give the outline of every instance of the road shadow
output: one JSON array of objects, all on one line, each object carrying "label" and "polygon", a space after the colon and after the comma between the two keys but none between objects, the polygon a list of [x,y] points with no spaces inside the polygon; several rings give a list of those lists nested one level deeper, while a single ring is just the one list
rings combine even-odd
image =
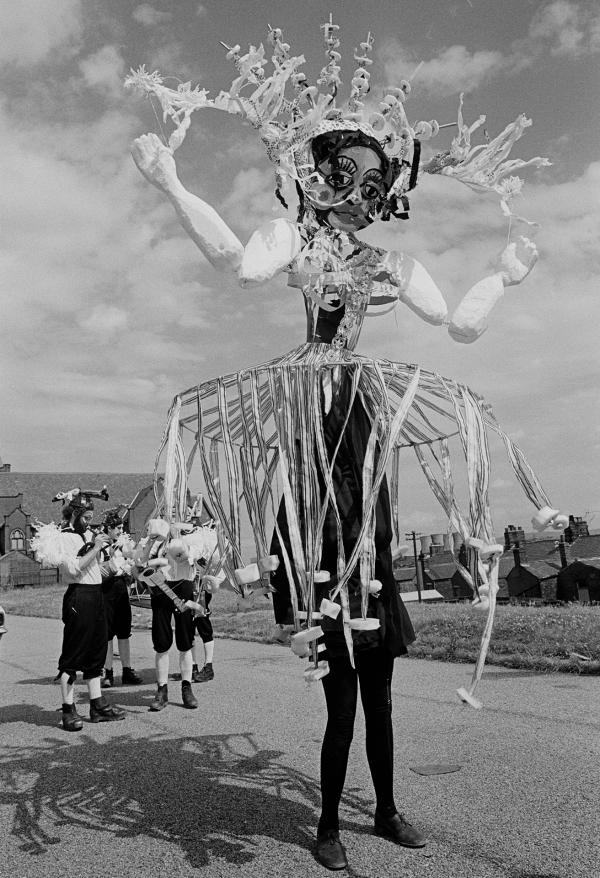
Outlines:
[{"label": "road shadow", "polygon": [[37,704],[14,704],[0,707],[0,726],[10,723],[22,722],[41,727],[59,727],[61,723],[62,713],[60,708],[50,710],[42,708]]},{"label": "road shadow", "polygon": [[[179,845],[193,868],[207,866],[215,857],[240,865],[249,865],[256,855],[257,837],[264,836],[276,843],[294,844],[304,849],[312,849],[320,802],[319,784],[315,779],[280,762],[282,751],[258,748],[251,733],[173,739],[160,735],[141,740],[122,735],[100,743],[89,738],[84,731],[65,743],[52,738],[43,739],[37,748],[7,747],[0,768],[0,805],[14,816],[10,834],[17,839],[21,850],[35,856],[44,855],[51,847],[72,835],[75,826],[120,838],[148,837]],[[349,792],[342,803],[359,817],[371,804],[361,797]],[[360,829],[358,825],[346,821],[347,828]]]},{"label": "road shadow", "polygon": [[[14,681],[18,685],[47,685],[53,682],[58,688],[59,682],[56,677],[57,673],[57,669],[51,669],[46,675],[29,678],[25,678]],[[136,672],[140,675],[144,686],[155,685],[156,675],[155,667],[136,668]],[[129,691],[136,687],[126,686],[121,688],[121,666],[119,665],[115,670],[115,689]],[[77,676],[76,685],[86,685],[80,672]]]},{"label": "road shadow", "polygon": [[[60,727],[62,718],[60,690],[57,686],[56,708],[43,708],[38,704],[27,703],[7,705],[0,707],[0,726],[8,723],[23,722],[37,726],[49,728]],[[141,686],[130,689],[103,690],[102,694],[113,704],[121,707],[127,711],[131,710],[133,715],[141,711],[148,711],[155,694],[155,686]],[[87,687],[77,687],[75,701],[76,709],[85,722],[89,719],[89,700]],[[170,699],[169,704],[175,709],[179,707],[183,708],[180,691],[169,693]]]}]

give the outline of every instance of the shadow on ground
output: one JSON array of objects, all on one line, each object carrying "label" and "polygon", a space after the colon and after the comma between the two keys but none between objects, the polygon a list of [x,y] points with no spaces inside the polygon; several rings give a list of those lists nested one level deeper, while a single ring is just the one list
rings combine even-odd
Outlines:
[{"label": "shadow on ground", "polygon": [[[18,685],[42,685],[46,686],[50,683],[54,683],[59,688],[59,682],[56,677],[57,669],[53,669],[48,674],[41,676],[19,679],[14,682]],[[156,673],[154,667],[149,667],[145,668],[136,668],[136,671],[142,678],[144,685],[155,685]],[[121,691],[121,668],[119,665],[114,671],[116,684],[114,688]],[[81,674],[78,674],[76,685],[86,687]],[[125,686],[122,691],[129,691],[136,687]]]},{"label": "shadow on ground", "polygon": [[[64,742],[48,737],[35,748],[6,747],[0,767],[0,806],[8,806],[14,815],[11,831],[22,851],[39,857],[73,833],[74,826],[122,838],[147,837],[178,845],[194,868],[205,866],[217,857],[242,866],[252,862],[259,835],[278,843],[295,844],[302,848],[312,848],[320,800],[318,781],[279,762],[282,752],[257,748],[252,733],[212,736],[176,740],[158,735],[140,741],[123,734],[105,743],[92,740],[84,731]],[[2,709],[1,720],[36,722],[31,705],[15,705]],[[367,803],[351,793],[343,798],[346,805],[363,814]],[[56,715],[38,709],[41,725],[56,721]],[[353,831],[364,831],[363,827],[352,824]]]}]

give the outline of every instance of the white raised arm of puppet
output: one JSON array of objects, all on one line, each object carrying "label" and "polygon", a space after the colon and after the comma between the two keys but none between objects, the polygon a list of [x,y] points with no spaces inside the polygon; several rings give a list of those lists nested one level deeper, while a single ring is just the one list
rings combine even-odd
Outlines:
[{"label": "white raised arm of puppet", "polygon": [[529,274],[538,258],[537,248],[528,238],[520,237],[517,241],[509,244],[499,257],[495,272],[479,281],[467,292],[455,311],[447,330],[454,340],[464,343],[472,343],[487,329],[487,321],[491,311],[499,299],[503,296],[505,287],[519,284]]},{"label": "white raised arm of puppet", "polygon": [[215,269],[237,272],[240,285],[244,287],[257,286],[269,280],[286,267],[300,253],[301,241],[297,225],[283,218],[278,218],[266,223],[254,232],[245,248],[237,237],[215,210],[203,200],[187,191],[178,178],[175,161],[171,150],[162,144],[156,134],[148,134],[135,139],[131,150],[134,161],[144,177],[166,195],[171,202],[182,226]]},{"label": "white raised arm of puppet", "polygon": [[236,272],[241,264],[244,248],[238,238],[214,209],[201,199],[187,191],[178,179],[175,161],[171,150],[163,145],[156,134],[145,134],[133,141],[131,152],[135,163],[143,176],[169,198],[183,227],[213,267],[219,271],[228,270]]}]

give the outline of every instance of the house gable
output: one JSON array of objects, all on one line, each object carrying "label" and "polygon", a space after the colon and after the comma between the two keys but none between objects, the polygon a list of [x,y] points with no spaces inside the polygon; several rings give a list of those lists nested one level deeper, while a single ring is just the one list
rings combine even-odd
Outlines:
[{"label": "house gable", "polygon": [[17,507],[4,517],[4,524],[9,529],[20,527],[24,528],[28,525],[30,516],[26,513],[25,513],[21,507]]},{"label": "house gable", "polygon": [[542,595],[539,578],[532,572],[522,565],[512,569],[507,575],[509,597],[530,598],[541,598]]},{"label": "house gable", "polygon": [[0,496],[0,520],[4,517],[11,514],[16,509],[21,507],[23,497],[22,493],[18,493],[14,494],[6,494]]},{"label": "house gable", "polygon": [[557,577],[557,599],[565,601],[576,601],[580,599],[580,591],[583,587],[587,590],[588,600],[600,600],[600,570],[596,563],[586,563],[582,561],[576,561],[561,570]]}]

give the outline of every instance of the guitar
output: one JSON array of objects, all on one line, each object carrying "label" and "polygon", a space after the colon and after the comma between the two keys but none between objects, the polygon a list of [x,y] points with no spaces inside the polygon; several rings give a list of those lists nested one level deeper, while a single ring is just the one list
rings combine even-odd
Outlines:
[{"label": "guitar", "polygon": [[137,576],[138,580],[144,583],[151,591],[158,588],[172,600],[177,610],[182,613],[188,611],[192,611],[195,617],[205,615],[205,610],[199,603],[190,600],[186,601],[178,597],[171,587],[167,583],[166,578],[161,568],[149,566],[142,570]]}]

